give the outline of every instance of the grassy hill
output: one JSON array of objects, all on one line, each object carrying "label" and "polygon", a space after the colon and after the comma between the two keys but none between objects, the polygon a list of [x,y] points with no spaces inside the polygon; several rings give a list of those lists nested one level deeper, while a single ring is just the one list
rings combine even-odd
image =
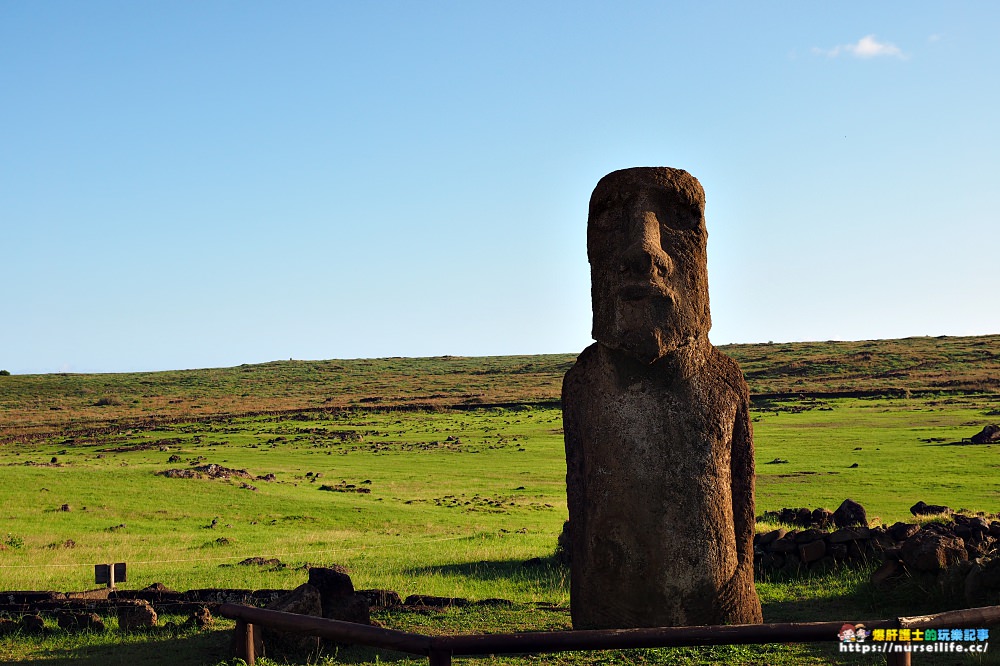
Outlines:
[{"label": "grassy hill", "polygon": [[[0,590],[29,589],[81,590],[92,586],[94,563],[127,561],[130,589],[161,582],[175,589],[214,587],[289,589],[302,583],[308,565],[345,565],[358,588],[390,588],[400,593],[512,600],[510,609],[450,610],[432,614],[386,611],[376,617],[388,627],[429,632],[567,628],[568,571],[551,557],[566,514],[562,417],[557,403],[563,374],[575,360],[574,354],[509,357],[286,361],[219,369],[124,374],[0,376],[0,585]],[[1000,416],[1000,336],[875,341],[736,345],[724,349],[741,363],[756,399],[752,414],[757,462],[756,513],[800,506],[835,508],[847,496],[863,504],[876,524],[910,519],[909,506],[919,500],[998,515],[995,446],[965,446],[960,442]],[[940,612],[959,602],[935,593],[882,594],[867,583],[868,570],[845,568],[823,573],[804,571],[757,578],[766,621],[809,621]],[[0,635],[0,662],[222,664],[228,653],[228,622],[180,636],[191,648],[182,655],[172,634],[66,634],[49,617],[47,636]],[[825,645],[736,647],[609,653],[607,663],[760,664],[876,663],[836,653],[833,638]],[[379,655],[348,651],[315,663],[378,663]],[[552,663],[591,664],[595,654],[553,657]],[[532,657],[495,663],[537,663]]]},{"label": "grassy hill", "polygon": [[[559,399],[562,377],[575,360],[575,353],[531,356],[401,358],[273,362],[227,368],[142,373],[17,375],[0,377],[0,442],[29,439],[51,433],[109,427],[129,427],[212,417],[273,413],[311,408],[361,406],[392,408],[553,402]],[[878,392],[1000,392],[1000,335],[973,337],[921,337],[892,340],[729,345],[721,348],[740,363],[754,396],[825,395]]]}]

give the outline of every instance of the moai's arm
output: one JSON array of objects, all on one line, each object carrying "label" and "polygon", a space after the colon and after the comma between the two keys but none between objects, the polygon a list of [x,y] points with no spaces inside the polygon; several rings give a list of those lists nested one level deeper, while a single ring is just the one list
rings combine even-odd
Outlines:
[{"label": "moai's arm", "polygon": [[751,567],[753,562],[753,541],[755,522],[754,490],[755,472],[752,426],[750,421],[748,396],[744,389],[740,398],[740,404],[737,409],[733,432],[731,460],[732,497],[737,555],[740,563],[748,562]]}]

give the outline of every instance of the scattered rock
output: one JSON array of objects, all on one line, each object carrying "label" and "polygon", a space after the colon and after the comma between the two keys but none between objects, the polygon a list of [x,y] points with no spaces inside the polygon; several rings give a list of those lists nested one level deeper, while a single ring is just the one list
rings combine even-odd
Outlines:
[{"label": "scattered rock", "polygon": [[236,564],[243,566],[272,566],[284,568],[286,565],[276,558],[250,557],[239,562]]},{"label": "scattered rock", "polygon": [[53,550],[61,548],[73,548],[77,545],[75,541],[71,539],[67,539],[66,541],[62,542],[58,542],[52,543],[47,545],[46,548]]},{"label": "scattered rock", "polygon": [[57,615],[57,623],[60,628],[71,632],[86,630],[101,632],[105,631],[106,627],[102,619],[95,613],[82,612],[60,611]]},{"label": "scattered rock", "polygon": [[759,535],[755,540],[756,541],[755,546],[764,547],[769,545],[785,536],[787,534],[787,530],[783,528],[779,528],[767,533]]},{"label": "scattered rock", "polygon": [[45,630],[44,619],[39,614],[35,614],[31,615],[22,615],[20,622],[20,628],[24,633],[34,634],[43,633]]},{"label": "scattered rock", "polygon": [[349,484],[345,482],[343,482],[333,485],[324,484],[319,487],[319,490],[332,492],[355,493],[367,494],[371,493],[371,489],[367,487],[363,487],[353,484]]},{"label": "scattered rock", "polygon": [[922,501],[919,501],[910,508],[911,514],[915,516],[945,514],[951,514],[952,510],[946,506],[940,505],[929,505]]},{"label": "scattered rock", "polygon": [[827,554],[826,542],[820,538],[819,539],[807,542],[799,546],[798,550],[801,561],[805,564],[815,562],[823,558]]},{"label": "scattered rock", "polygon": [[148,601],[137,599],[120,601],[117,611],[119,630],[126,632],[151,628],[156,626],[158,618],[154,609]]},{"label": "scattered rock", "polygon": [[[318,651],[320,642],[318,637],[279,632],[262,626],[262,636],[267,656],[272,659],[279,658],[294,659],[312,656]],[[306,583],[272,603],[267,605],[267,609],[310,616],[323,617],[320,593],[314,586]]]},{"label": "scattered rock", "polygon": [[199,630],[210,628],[214,625],[214,619],[209,611],[205,606],[192,612],[188,619],[183,626],[188,627],[193,627]]},{"label": "scattered rock", "polygon": [[859,526],[868,527],[867,515],[864,507],[850,499],[846,499],[834,513],[833,518],[834,522],[837,527],[844,527]]},{"label": "scattered rock", "polygon": [[938,572],[960,561],[968,561],[968,556],[964,542],[961,538],[924,529],[905,540],[900,548],[900,556],[907,569],[916,572]]},{"label": "scattered rock", "polygon": [[404,600],[404,605],[408,606],[447,607],[464,607],[470,604],[469,600],[464,598],[456,598],[425,595],[410,595]]},{"label": "scattered rock", "polygon": [[309,569],[309,584],[316,588],[321,596],[321,604],[322,616],[326,618],[362,624],[370,624],[369,600],[366,595],[356,594],[350,577],[345,572],[332,568],[314,567]]},{"label": "scattered rock", "polygon": [[391,590],[371,589],[357,591],[357,594],[364,596],[368,601],[369,605],[373,607],[392,607],[402,605],[402,600],[398,593]]},{"label": "scattered rock", "polygon": [[187,469],[170,469],[156,472],[156,475],[160,475],[169,478],[191,478],[200,479],[204,478],[215,479],[228,480],[232,478],[239,478],[252,480],[254,477],[245,470],[228,468],[217,464],[209,464],[207,465],[197,466]]},{"label": "scattered rock", "polygon": [[897,522],[888,528],[888,532],[895,541],[903,541],[917,533],[920,529],[919,525],[899,522]]},{"label": "scattered rock", "polygon": [[842,528],[837,530],[830,534],[828,538],[831,544],[844,543],[870,538],[870,531],[866,528],[856,527],[858,528]]},{"label": "scattered rock", "polygon": [[173,593],[174,591],[160,582],[156,582],[144,588],[143,587],[143,591],[151,592],[164,593]]},{"label": "scattered rock", "polygon": [[996,425],[987,425],[978,433],[970,438],[970,442],[974,444],[987,444],[996,442],[1000,442],[1000,426]]}]

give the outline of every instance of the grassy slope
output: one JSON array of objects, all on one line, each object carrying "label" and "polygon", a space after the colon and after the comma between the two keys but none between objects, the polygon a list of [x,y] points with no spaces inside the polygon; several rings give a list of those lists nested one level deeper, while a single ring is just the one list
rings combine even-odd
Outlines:
[{"label": "grassy slope", "polygon": [[[91,586],[92,563],[127,560],[131,588],[161,581],[178,589],[209,586],[290,587],[303,581],[302,563],[346,564],[359,587],[389,587],[401,592],[567,603],[566,572],[548,560],[526,568],[525,559],[550,555],[565,512],[561,423],[558,409],[539,404],[555,397],[571,355],[482,359],[390,359],[370,361],[285,362],[218,370],[122,375],[0,377],[0,430],[7,438],[0,450],[0,542],[8,532],[24,546],[0,549],[0,589],[35,588],[82,589]],[[789,506],[829,506],[851,495],[888,523],[907,516],[906,508],[918,499],[995,512],[1000,509],[992,447],[946,446],[997,420],[997,393],[933,395],[922,392],[990,387],[997,374],[996,337],[739,347],[726,349],[742,361],[756,394],[911,389],[912,397],[764,400],[754,412],[758,465],[758,512]],[[825,619],[939,610],[932,600],[894,602],[873,597],[860,578],[839,576],[758,582],[768,621]],[[565,609],[547,615],[524,607],[505,614],[452,611],[429,617],[392,615],[382,619],[390,626],[431,631],[567,626]],[[827,663],[828,649],[773,647],[629,654],[628,662]],[[101,664],[114,655],[143,660],[117,650],[117,639],[54,639],[43,642],[0,640],[0,658],[88,659]],[[251,481],[258,491],[240,489],[240,481],[166,479],[154,473],[198,460],[277,475],[275,482]],[[331,405],[390,406],[531,401],[532,409],[322,411]],[[279,556],[287,568],[227,566],[249,556]],[[324,492],[318,486],[343,482],[371,488],[368,494]],[[217,414],[302,409],[314,411],[220,419]],[[864,377],[864,363],[877,366],[900,376]],[[856,345],[875,344],[879,356],[859,356]],[[98,407],[92,404],[105,395],[117,396],[122,404]],[[124,452],[107,450],[137,444],[152,447]],[[589,663],[586,657],[566,657],[566,663]],[[201,663],[196,655],[176,662]]]},{"label": "grassy slope", "polygon": [[[393,406],[419,404],[450,405],[517,402],[532,403],[558,400],[562,377],[576,357],[572,354],[538,356],[401,358],[316,361],[284,361],[219,369],[95,375],[58,374],[0,377],[0,443],[20,435],[78,429],[130,419],[138,423],[154,420],[202,418],[215,414],[235,414],[329,406],[367,405]],[[914,391],[961,390],[1000,391],[1000,335],[976,337],[914,338],[878,341],[731,345],[722,348],[740,362],[754,394],[910,389]],[[116,404],[97,406],[102,397]]]}]

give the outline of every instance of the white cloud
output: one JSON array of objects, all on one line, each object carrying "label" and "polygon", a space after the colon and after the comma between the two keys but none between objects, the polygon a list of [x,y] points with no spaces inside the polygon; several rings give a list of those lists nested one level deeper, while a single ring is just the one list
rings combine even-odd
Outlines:
[{"label": "white cloud", "polygon": [[886,56],[904,59],[908,57],[898,46],[889,42],[879,42],[874,35],[868,35],[861,38],[858,42],[836,46],[831,49],[812,48],[812,51],[817,54],[822,54],[832,58],[845,54],[864,59]]},{"label": "white cloud", "polygon": [[939,42],[942,38],[943,37],[939,34],[931,34],[928,38],[928,42],[933,43]]}]

